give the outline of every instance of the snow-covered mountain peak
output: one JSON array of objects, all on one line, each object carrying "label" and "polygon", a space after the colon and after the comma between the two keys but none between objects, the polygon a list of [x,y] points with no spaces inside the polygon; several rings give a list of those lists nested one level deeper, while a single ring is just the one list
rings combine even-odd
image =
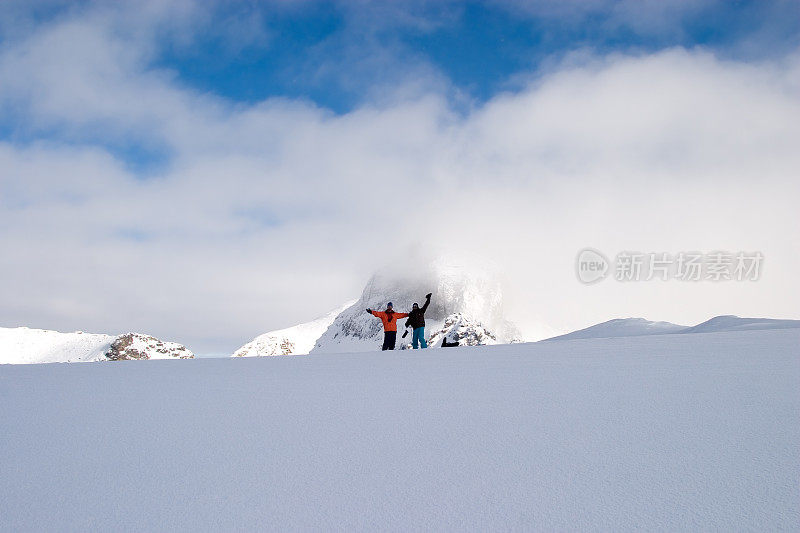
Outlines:
[{"label": "snow-covered mountain peak", "polygon": [[425,293],[433,293],[432,301],[425,318],[440,320],[453,313],[460,313],[470,316],[480,317],[488,323],[503,319],[502,296],[502,285],[498,274],[485,267],[475,267],[451,261],[443,256],[424,264],[415,265],[402,270],[393,265],[375,273],[365,286],[359,301],[361,306],[383,310],[389,301],[393,302],[396,311],[407,312],[413,303],[423,304]]},{"label": "snow-covered mountain peak", "polygon": [[685,330],[681,333],[698,333],[728,331],[745,330],[780,329],[795,328],[800,328],[800,320],[740,317],[733,315],[720,315]]},{"label": "snow-covered mountain peak", "polygon": [[744,318],[733,315],[721,315],[691,327],[679,325],[668,322],[660,322],[652,321],[642,318],[634,318],[614,319],[562,335],[550,338],[544,341],[559,340],[641,336],[647,335],[672,334],[710,333],[728,331],[800,328],[800,320],[757,318]]},{"label": "snow-covered mountain peak", "polygon": [[[325,317],[311,322],[261,335],[235,352],[234,356],[291,355],[315,352],[337,352],[374,350],[380,347],[382,340],[382,326],[380,321],[365,312],[367,308],[383,310],[390,301],[397,312],[408,312],[414,303],[424,305],[426,293],[432,293],[431,303],[425,315],[427,336],[434,343],[439,343],[446,334],[449,340],[471,345],[504,343],[519,340],[520,335],[516,327],[504,318],[501,276],[490,265],[484,264],[477,266],[442,256],[426,261],[419,260],[419,256],[404,259],[403,264],[392,263],[374,273],[366,283],[359,299]],[[411,340],[398,336],[398,350]],[[401,318],[398,329],[402,332],[404,322]]]},{"label": "snow-covered mountain peak", "polygon": [[273,331],[261,335],[237,350],[232,357],[276,356],[281,355],[300,355],[309,353],[314,346],[317,340],[328,328],[337,316],[343,311],[354,304],[354,300],[318,319],[291,327]]},{"label": "snow-covered mountain peak", "polygon": [[545,340],[560,340],[594,338],[601,338],[622,337],[676,333],[686,330],[686,326],[660,321],[652,321],[642,318],[636,318],[628,318],[614,319],[562,335],[550,338]]},{"label": "snow-covered mountain peak", "polygon": [[[426,331],[431,338],[433,332],[445,329],[445,321],[450,317],[458,316],[459,324],[466,328],[479,326],[492,334],[479,337],[486,340],[493,338],[499,343],[508,342],[519,339],[518,330],[504,318],[501,277],[487,265],[473,266],[444,257],[438,257],[430,261],[405,266],[391,265],[375,273],[367,283],[359,300],[339,315],[317,342],[312,352],[332,352],[373,350],[381,344],[382,330],[380,321],[365,312],[367,308],[383,310],[390,301],[397,312],[408,312],[415,302],[422,305],[426,294],[432,293],[431,304],[426,313]],[[398,329],[402,330],[403,320]]]}]

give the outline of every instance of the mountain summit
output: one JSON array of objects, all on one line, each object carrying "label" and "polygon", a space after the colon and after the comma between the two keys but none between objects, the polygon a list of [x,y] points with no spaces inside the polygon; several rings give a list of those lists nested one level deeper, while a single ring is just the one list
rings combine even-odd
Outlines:
[{"label": "mountain summit", "polygon": [[[366,284],[359,299],[337,313],[316,321],[262,335],[235,352],[235,356],[293,355],[307,353],[321,353],[367,351],[380,349],[382,341],[382,327],[380,321],[365,312],[367,308],[382,310],[390,300],[398,312],[405,312],[411,309],[413,303],[424,304],[424,294],[432,293],[431,303],[426,313],[426,333],[431,347],[440,345],[443,339],[463,345],[480,345],[508,343],[521,340],[517,327],[505,318],[501,279],[492,269],[470,267],[440,258],[412,271],[390,266],[375,273]],[[315,333],[327,321],[327,325],[307,350],[309,333]],[[397,349],[407,349],[411,339],[399,337]],[[400,319],[398,331],[402,332],[405,320]]]}]

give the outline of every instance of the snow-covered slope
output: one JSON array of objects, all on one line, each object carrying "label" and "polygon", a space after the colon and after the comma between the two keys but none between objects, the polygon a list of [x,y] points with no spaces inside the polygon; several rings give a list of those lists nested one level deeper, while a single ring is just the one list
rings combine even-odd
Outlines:
[{"label": "snow-covered slope", "polygon": [[98,361],[105,359],[105,354],[110,350],[112,342],[117,338],[110,335],[85,333],[81,332],[67,333],[23,327],[16,328],[0,328],[0,363],[4,364],[15,363],[20,364],[31,363]]},{"label": "snow-covered slope", "polygon": [[707,333],[725,331],[756,330],[800,328],[800,320],[771,319],[763,318],[743,318],[731,315],[715,317],[707,321],[692,327],[682,326],[667,322],[655,322],[640,318],[615,319],[569,333],[547,339],[544,341],[578,339],[624,337],[678,333]]},{"label": "snow-covered slope", "polygon": [[566,334],[550,338],[544,340],[563,340],[593,338],[606,338],[676,333],[685,330],[688,326],[684,326],[662,321],[657,322],[647,320],[643,318],[627,318],[623,319],[614,319]]},{"label": "snow-covered slope", "polygon": [[183,346],[176,343],[167,343],[150,336],[132,333],[116,336],[78,332],[64,333],[49,330],[31,329],[26,327],[10,328],[0,327],[0,364],[17,364],[63,362],[81,362],[130,359],[192,358],[193,354]]},{"label": "snow-covered slope", "polygon": [[351,301],[343,306],[320,318],[310,322],[291,327],[262,334],[240,348],[234,353],[232,357],[243,357],[289,355],[297,355],[309,353],[319,338],[328,328],[339,314],[347,308],[353,305],[356,301]]},{"label": "snow-covered slope", "polygon": [[126,365],[7,365],[0,367],[0,495],[0,531],[793,531],[800,531],[800,393],[800,329],[650,336],[377,353],[152,361]]},{"label": "snow-covered slope", "polygon": [[[501,284],[496,274],[489,269],[469,267],[443,259],[439,259],[417,267],[410,271],[398,271],[389,267],[375,274],[366,285],[359,300],[339,314],[330,326],[318,339],[311,353],[367,351],[379,349],[382,343],[382,326],[379,320],[365,312],[366,307],[382,311],[389,301],[393,302],[394,309],[399,312],[408,312],[414,303],[424,304],[425,293],[433,293],[431,304],[426,313],[426,333],[430,338],[434,332],[446,330],[445,323],[448,319],[451,327],[457,321],[462,334],[455,337],[463,344],[505,343],[520,339],[518,331],[513,324],[505,319]],[[405,319],[401,319],[398,329],[398,349],[410,343],[410,336],[404,340],[400,337]],[[492,335],[473,335],[481,330],[488,331]],[[437,336],[433,341],[440,342]]]},{"label": "snow-covered slope", "polygon": [[682,333],[700,333],[726,331],[751,330],[784,329],[789,328],[800,328],[800,320],[773,319],[763,318],[744,318],[732,315],[724,315],[715,317],[707,321],[692,327],[683,330]]}]

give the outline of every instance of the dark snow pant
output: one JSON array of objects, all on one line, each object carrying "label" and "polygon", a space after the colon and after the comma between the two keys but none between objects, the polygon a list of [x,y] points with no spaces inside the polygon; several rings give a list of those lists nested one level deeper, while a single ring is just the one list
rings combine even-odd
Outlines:
[{"label": "dark snow pant", "polygon": [[395,350],[396,337],[397,331],[385,331],[384,336],[384,341],[383,345],[382,350]]}]

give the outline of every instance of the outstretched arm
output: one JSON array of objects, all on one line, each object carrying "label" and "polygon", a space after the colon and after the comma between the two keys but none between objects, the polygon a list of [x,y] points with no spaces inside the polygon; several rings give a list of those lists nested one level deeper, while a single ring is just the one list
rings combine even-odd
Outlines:
[{"label": "outstretched arm", "polygon": [[426,301],[421,310],[424,313],[427,309],[430,303],[431,299],[432,293],[428,293],[426,296]]},{"label": "outstretched arm", "polygon": [[409,316],[409,313],[395,313],[396,319],[398,319],[405,318]]}]

